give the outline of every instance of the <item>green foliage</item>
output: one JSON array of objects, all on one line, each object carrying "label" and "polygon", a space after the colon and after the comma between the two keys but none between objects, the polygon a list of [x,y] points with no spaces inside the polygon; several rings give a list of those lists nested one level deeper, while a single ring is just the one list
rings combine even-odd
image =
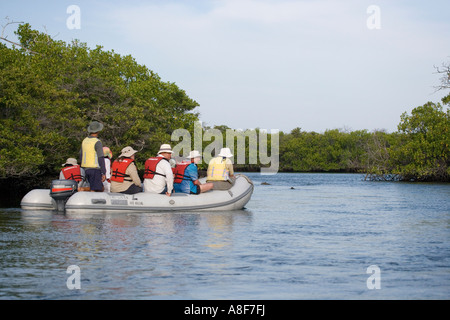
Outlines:
[{"label": "green foliage", "polygon": [[444,112],[441,104],[428,103],[412,110],[411,115],[404,113],[401,117],[401,121],[398,127],[401,137],[390,150],[391,161],[393,165],[393,172],[402,176],[406,179],[410,179],[422,181],[436,180],[443,181],[449,180],[450,156],[449,148],[450,142],[450,109]]},{"label": "green foliage", "polygon": [[288,134],[284,134],[280,136],[280,162],[283,170],[287,171],[306,172],[322,171],[329,172],[356,172],[362,170],[364,151],[363,147],[366,145],[369,135],[366,130],[350,132],[346,132],[336,129],[332,130],[328,130],[321,134],[314,132],[304,132],[299,128],[295,128]]},{"label": "green foliage", "polygon": [[198,114],[192,111],[199,105],[187,96],[175,83],[163,82],[158,75],[144,66],[139,64],[130,56],[122,56],[111,51],[105,51],[99,46],[91,50],[83,43],[76,40],[70,44],[52,39],[47,35],[31,29],[29,23],[18,26],[16,33],[23,48],[8,47],[0,43],[0,177],[21,176],[54,172],[67,157],[77,157],[82,139],[87,135],[86,128],[90,120],[98,120],[106,125],[100,137],[104,144],[112,149],[114,154],[118,154],[123,147],[129,145],[140,151],[142,158],[152,155],[157,151],[160,144],[167,143],[173,130],[177,128],[191,128],[198,119]]}]

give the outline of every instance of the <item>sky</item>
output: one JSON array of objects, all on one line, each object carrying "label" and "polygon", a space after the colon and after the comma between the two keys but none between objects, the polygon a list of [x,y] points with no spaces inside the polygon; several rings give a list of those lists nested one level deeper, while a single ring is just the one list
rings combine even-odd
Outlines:
[{"label": "sky", "polygon": [[[5,26],[8,21],[29,22],[34,29],[47,33],[54,39],[69,42],[76,38],[93,48],[99,45],[123,55],[130,55],[140,64],[155,72],[166,82],[174,82],[199,104],[200,121],[206,126],[225,125],[234,129],[249,129],[256,128],[289,132],[298,126],[305,131],[323,132],[327,129],[396,131],[402,114],[430,101],[439,102],[449,91],[435,91],[442,75],[436,74],[435,67],[450,62],[450,1],[446,0],[369,0],[182,0],[120,1],[116,0],[64,1],[12,1],[0,0],[0,25]],[[3,34],[13,41],[16,25],[7,25]]]}]

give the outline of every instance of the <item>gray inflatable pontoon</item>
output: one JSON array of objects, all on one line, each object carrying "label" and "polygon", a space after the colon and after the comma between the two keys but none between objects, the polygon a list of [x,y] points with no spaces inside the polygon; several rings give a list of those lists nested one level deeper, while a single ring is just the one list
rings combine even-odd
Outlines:
[{"label": "gray inflatable pontoon", "polygon": [[[64,210],[68,213],[79,213],[96,211],[107,212],[117,212],[121,211],[128,212],[176,211],[206,210],[210,211],[227,210],[238,210],[243,209],[250,199],[252,195],[254,187],[252,181],[245,175],[240,174],[236,176],[236,181],[230,190],[212,190],[199,195],[194,195],[179,193],[174,193],[170,196],[159,194],[145,193],[145,192],[129,195],[118,193],[94,192],[74,192],[68,196],[67,200],[56,200],[49,189],[36,189],[32,190],[25,195],[21,202],[22,209],[39,210]],[[63,186],[65,190],[68,190],[67,186]],[[65,180],[54,180],[57,181],[67,181]]]}]

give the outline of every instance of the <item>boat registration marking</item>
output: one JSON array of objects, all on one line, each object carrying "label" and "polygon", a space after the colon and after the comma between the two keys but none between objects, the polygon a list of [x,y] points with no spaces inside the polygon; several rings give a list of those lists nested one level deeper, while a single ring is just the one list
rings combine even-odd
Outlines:
[{"label": "boat registration marking", "polygon": [[128,205],[128,201],[127,200],[115,199],[111,199],[111,204],[114,205]]}]

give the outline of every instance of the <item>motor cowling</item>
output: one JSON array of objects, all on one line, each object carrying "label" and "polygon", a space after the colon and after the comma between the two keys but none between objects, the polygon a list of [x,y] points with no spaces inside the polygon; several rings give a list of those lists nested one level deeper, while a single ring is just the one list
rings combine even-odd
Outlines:
[{"label": "motor cowling", "polygon": [[78,187],[78,183],[73,180],[53,180],[51,184],[50,192],[50,196],[54,199],[56,203],[56,207],[57,211],[64,211],[66,202],[73,194],[77,192]]}]

